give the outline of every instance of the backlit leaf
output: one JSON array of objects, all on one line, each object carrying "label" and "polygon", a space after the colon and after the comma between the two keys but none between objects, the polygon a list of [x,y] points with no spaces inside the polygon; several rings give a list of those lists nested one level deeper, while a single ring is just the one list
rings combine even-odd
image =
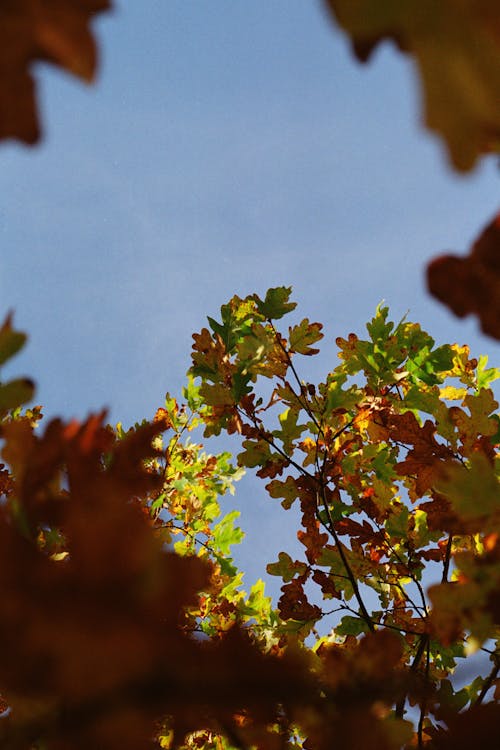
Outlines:
[{"label": "backlit leaf", "polygon": [[500,88],[500,10],[496,0],[467,0],[458,3],[454,0],[405,0],[399,3],[388,0],[327,0],[327,4],[339,24],[350,36],[354,52],[359,60],[365,62],[380,43],[388,39],[393,40],[401,51],[413,57],[418,66],[423,94],[425,124],[430,128],[438,132],[445,140],[452,163],[456,169],[464,171],[471,169],[482,154],[498,149],[500,141],[500,109],[498,105],[498,92]]},{"label": "backlit leaf", "polygon": [[279,287],[269,289],[266,293],[264,301],[255,295],[255,301],[258,312],[267,319],[272,319],[276,320],[281,318],[296,307],[296,303],[288,302],[292,291],[291,287]]},{"label": "backlit leaf", "polygon": [[472,524],[471,530],[479,530],[492,524],[494,528],[500,524],[500,484],[491,464],[484,454],[476,452],[471,455],[469,466],[465,466],[458,464],[447,464],[442,468],[440,477],[436,484],[436,489],[447,497],[453,509],[463,520]]},{"label": "backlit leaf", "polygon": [[497,214],[475,242],[468,256],[443,255],[433,260],[428,267],[427,272],[428,287],[431,294],[446,305],[460,318],[472,314],[477,316],[484,332],[496,339],[500,339],[500,266],[499,262],[500,252],[500,214]]},{"label": "backlit leaf", "polygon": [[288,582],[298,575],[303,575],[307,570],[307,565],[293,560],[286,552],[280,552],[278,558],[278,562],[274,563],[269,563],[266,567],[267,572],[271,575],[276,576],[280,576],[284,582]]},{"label": "backlit leaf", "polygon": [[0,329],[0,365],[2,365],[19,351],[23,347],[27,337],[25,334],[14,330],[12,326],[12,317],[9,315]]},{"label": "backlit leaf", "polygon": [[33,399],[35,387],[31,380],[24,378],[19,378],[0,385],[0,414],[15,408]]},{"label": "backlit leaf", "polygon": [[313,355],[318,353],[319,349],[314,348],[310,345],[324,337],[321,331],[322,326],[318,323],[310,323],[306,317],[299,325],[294,326],[289,329],[289,339],[290,351],[306,355]]}]

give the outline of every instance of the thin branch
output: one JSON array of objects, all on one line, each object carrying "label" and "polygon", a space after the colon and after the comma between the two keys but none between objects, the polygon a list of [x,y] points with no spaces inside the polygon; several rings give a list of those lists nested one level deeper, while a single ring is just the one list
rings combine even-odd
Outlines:
[{"label": "thin branch", "polygon": [[[408,568],[408,577],[410,577],[420,596],[422,603],[422,609],[425,615],[421,615],[422,619],[428,616],[427,602],[425,597],[425,593],[420,582],[417,578],[411,571],[399,554],[391,544],[387,537],[386,542],[389,549],[396,558],[398,562]],[[413,605],[413,603],[400,584],[389,584],[399,587],[406,599],[407,598]],[[415,607],[418,611],[419,608]]]},{"label": "thin branch", "polygon": [[337,533],[335,526],[325,494],[325,489],[322,484],[320,488],[322,496],[322,502],[329,521],[328,528],[333,538],[341,559],[343,565],[353,589],[354,595],[357,601],[363,618],[371,631],[375,632],[375,626],[367,610],[361,595],[357,581],[353,573],[346,556],[344,546]]},{"label": "thin branch", "polygon": [[259,437],[267,443],[286,460],[288,464],[296,468],[298,472],[314,481],[315,480],[315,476],[309,472],[288,455],[285,451],[276,444],[273,437],[269,437],[267,432],[264,428],[262,422],[259,423],[255,416],[248,415],[237,408],[239,413],[251,418],[254,426],[259,432]]},{"label": "thin branch", "polygon": [[500,656],[495,654],[494,660],[494,664],[490,672],[486,678],[476,701],[474,705],[480,705],[483,701],[487,693],[493,685],[500,671]]},{"label": "thin branch", "polygon": [[426,649],[425,681],[425,690],[420,707],[420,715],[417,730],[418,746],[419,750],[422,750],[424,745],[423,734],[423,725],[427,711],[427,696],[426,692],[428,687],[430,662],[430,644],[427,638]]},{"label": "thin branch", "polygon": [[[394,630],[399,633],[403,633],[418,636],[424,635],[420,632],[418,632],[401,626],[390,624],[385,621],[381,619],[375,619],[371,616],[370,620],[374,625],[378,625],[384,628]],[[354,614],[359,616],[359,612],[346,603],[341,607],[336,610],[332,610],[332,612],[327,612],[324,614],[329,614],[343,610],[348,610]]]},{"label": "thin branch", "polygon": [[[414,673],[416,672],[419,666],[425,649],[427,648],[429,659],[429,638],[427,633],[420,634],[420,636],[417,649],[409,669]],[[404,695],[396,705],[395,712],[396,717],[402,718],[404,713],[404,708],[406,701],[407,695]]]},{"label": "thin branch", "polygon": [[450,532],[448,539],[446,549],[445,558],[443,562],[443,570],[441,582],[445,584],[448,580],[448,577],[451,557],[452,543],[452,535]]},{"label": "thin branch", "polygon": [[[301,395],[304,393],[303,384],[292,361],[292,359],[288,350],[283,344],[281,337],[271,320],[268,318],[268,323],[275,334],[275,338],[279,346],[285,355],[289,366],[299,387]],[[318,434],[322,434],[324,438],[323,430],[314,413],[306,400],[305,405],[297,395],[297,399],[318,429]]]}]

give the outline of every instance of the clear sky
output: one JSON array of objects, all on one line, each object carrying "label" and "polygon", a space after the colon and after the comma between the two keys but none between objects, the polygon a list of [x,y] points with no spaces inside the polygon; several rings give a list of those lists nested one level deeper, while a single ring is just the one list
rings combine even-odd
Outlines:
[{"label": "clear sky", "polygon": [[[90,89],[45,66],[37,69],[45,134],[44,142],[34,150],[10,143],[0,148],[0,290],[4,312],[14,308],[16,324],[31,335],[27,350],[9,369],[34,376],[38,384],[37,400],[49,415],[80,416],[109,405],[111,421],[129,423],[153,415],[166,390],[179,393],[189,361],[191,335],[234,294],[263,293],[269,286],[292,285],[300,314],[324,323],[326,336],[314,372],[321,379],[336,362],[335,337],[361,330],[383,298],[398,319],[407,311],[440,341],[467,343],[499,365],[499,345],[478,334],[475,322],[459,322],[425,293],[424,263],[443,250],[463,251],[498,208],[498,167],[492,159],[468,178],[459,178],[449,169],[442,147],[419,123],[419,93],[412,65],[386,45],[367,67],[356,64],[343,37],[327,20],[319,0],[211,0],[124,0],[95,24],[103,56],[98,83]],[[238,496],[248,540],[239,558],[251,579],[263,574],[265,565],[294,535],[259,483],[248,476]]]}]

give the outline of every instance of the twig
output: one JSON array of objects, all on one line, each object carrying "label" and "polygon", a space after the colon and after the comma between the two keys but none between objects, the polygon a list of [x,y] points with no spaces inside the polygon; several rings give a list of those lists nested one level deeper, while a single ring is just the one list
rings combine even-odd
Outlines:
[{"label": "twig", "polygon": [[500,671],[500,658],[498,654],[494,654],[494,664],[490,672],[486,678],[476,701],[474,705],[481,705],[488,691],[489,691],[497,677]]},{"label": "twig", "polygon": [[338,536],[325,494],[325,489],[323,485],[320,485],[323,506],[328,517],[328,528],[333,538],[341,559],[343,565],[353,589],[354,595],[358,603],[362,616],[371,632],[375,632],[375,626],[367,610],[361,595],[357,581],[351,569],[345,553],[344,546]]},{"label": "twig", "polygon": [[448,539],[446,549],[445,558],[443,562],[443,570],[441,582],[446,583],[447,582],[451,557],[452,543],[452,535],[450,532]]},{"label": "twig", "polygon": [[[419,750],[422,750],[423,746],[423,725],[427,710],[427,696],[425,691],[424,693],[420,707],[420,715],[417,730],[418,746]],[[429,640],[427,637],[426,646],[426,655],[425,678],[425,690],[427,690],[429,677],[430,657],[430,647]]]},{"label": "twig", "polygon": [[[427,632],[422,634],[420,634],[419,643],[412,662],[409,668],[411,672],[416,672],[420,664],[424,651],[427,646],[428,658],[429,660],[429,638]],[[404,695],[396,705],[395,712],[396,717],[402,718],[404,713],[404,706],[406,701],[407,695]],[[426,667],[428,671],[428,662]]]}]

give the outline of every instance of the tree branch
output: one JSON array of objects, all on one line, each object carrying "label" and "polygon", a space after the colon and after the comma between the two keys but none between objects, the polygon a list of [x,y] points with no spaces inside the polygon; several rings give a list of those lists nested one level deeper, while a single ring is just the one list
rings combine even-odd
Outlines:
[{"label": "tree branch", "polygon": [[490,672],[487,676],[476,701],[474,705],[481,705],[488,691],[489,691],[497,677],[500,671],[500,658],[498,654],[494,654],[494,664]]},{"label": "tree branch", "polygon": [[[319,491],[321,494],[322,503],[328,518],[328,529],[333,538],[349,580],[353,589],[354,595],[358,603],[362,617],[365,621],[371,633],[375,631],[375,626],[367,610],[361,595],[357,581],[348,562],[343,543],[339,539],[325,494],[324,485],[320,484]],[[317,501],[317,512],[319,504]]]},{"label": "tree branch", "polygon": [[445,558],[443,562],[443,570],[441,582],[446,583],[448,579],[449,569],[451,557],[452,543],[452,534],[450,533],[448,538],[445,555]]}]

